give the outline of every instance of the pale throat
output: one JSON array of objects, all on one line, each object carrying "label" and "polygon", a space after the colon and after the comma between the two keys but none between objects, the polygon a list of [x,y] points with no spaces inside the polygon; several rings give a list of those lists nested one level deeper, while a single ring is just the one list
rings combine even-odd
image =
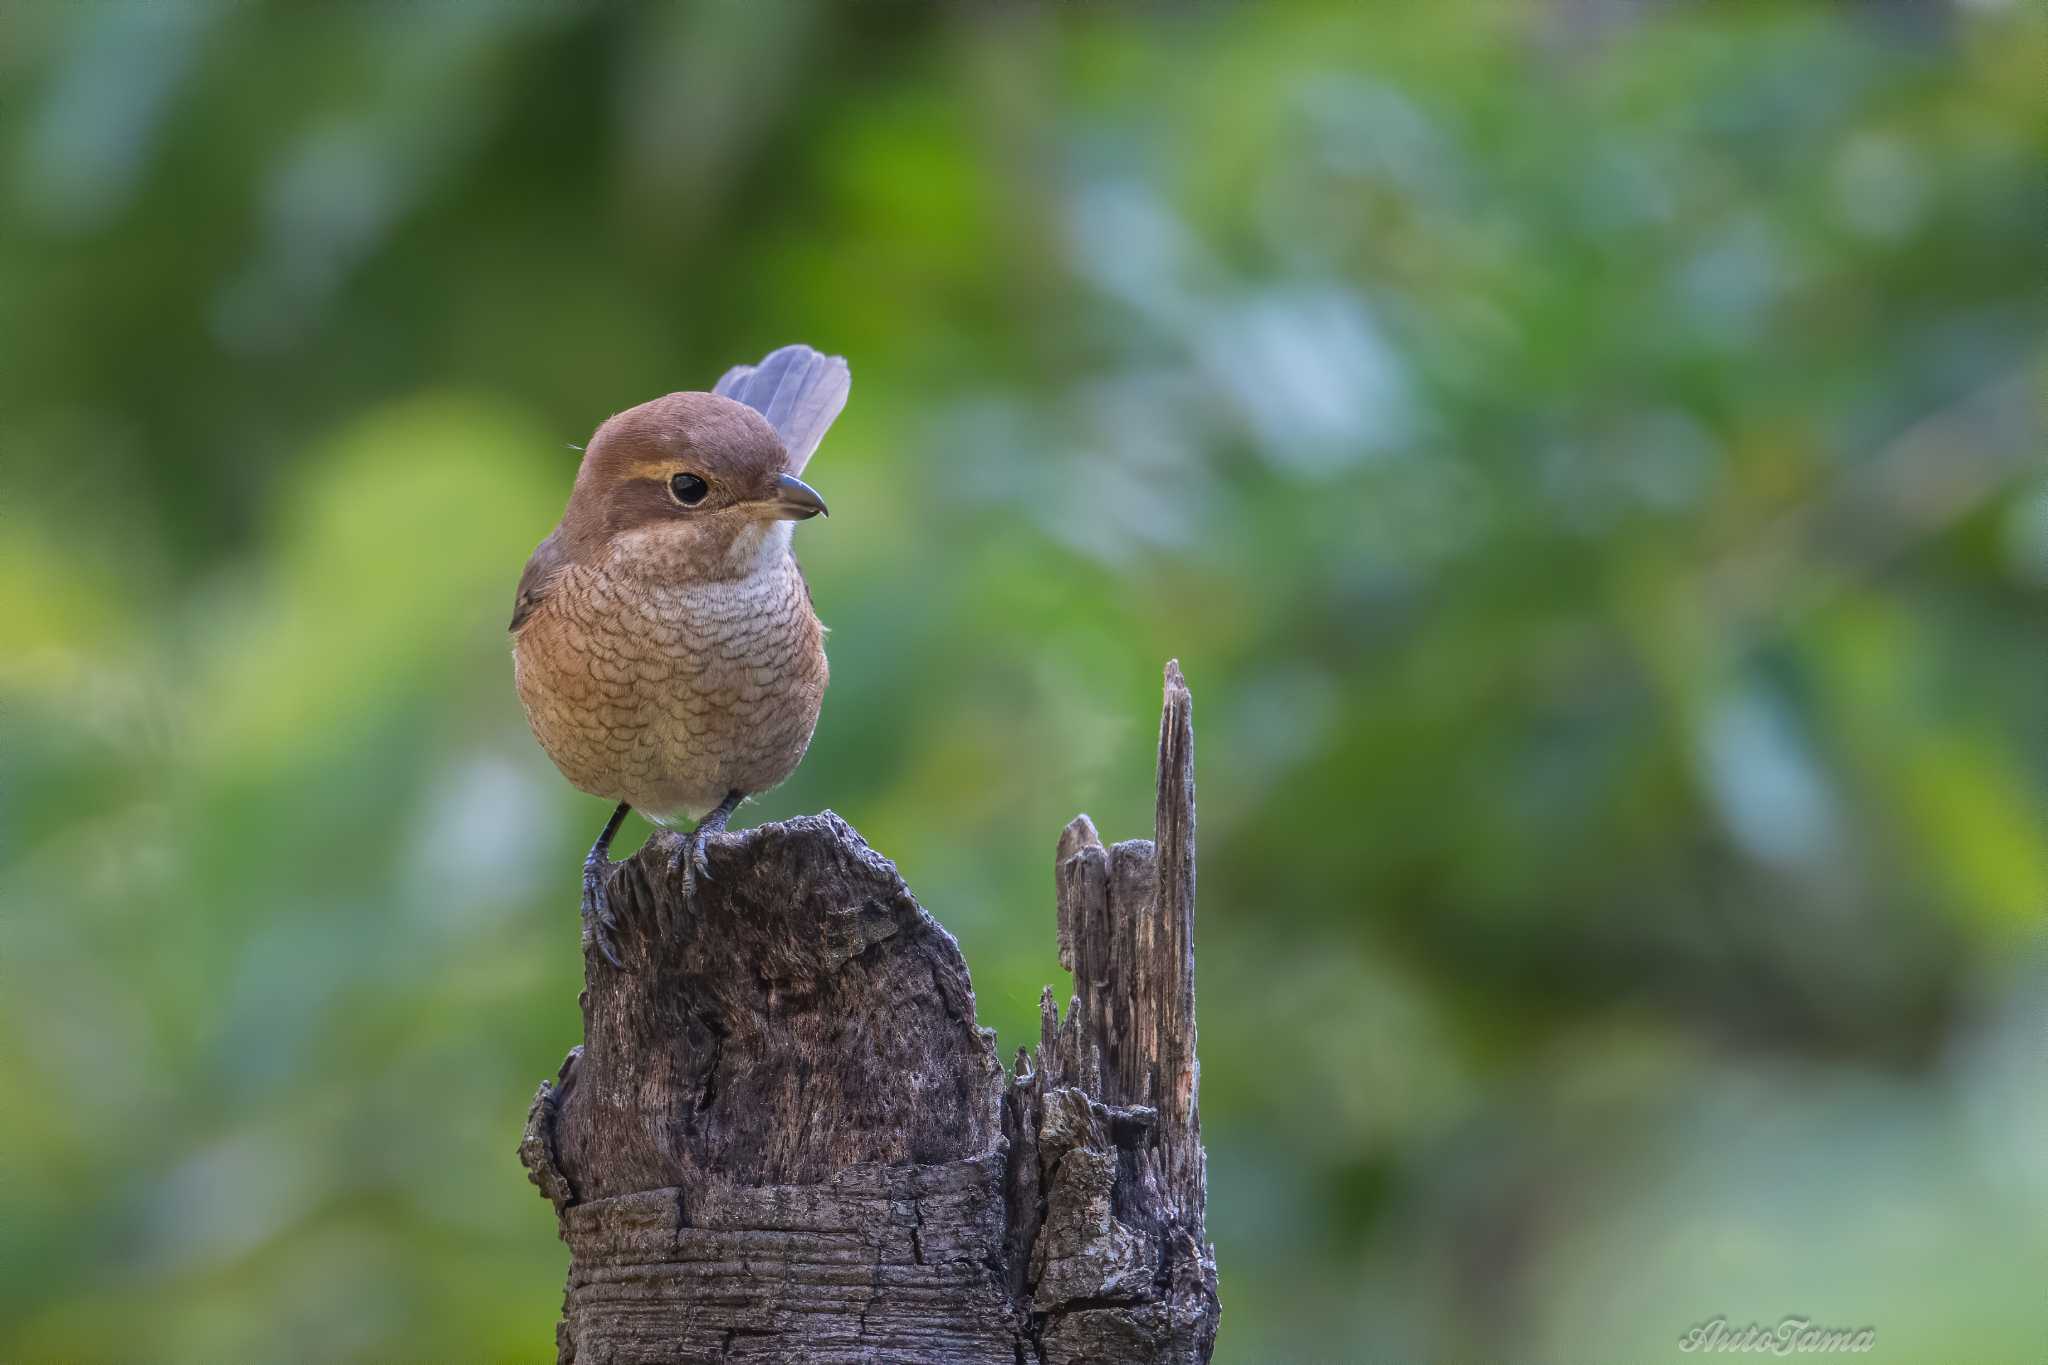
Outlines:
[{"label": "pale throat", "polygon": [[742,581],[777,568],[790,551],[794,523],[787,521],[748,522],[723,546],[675,525],[652,525],[615,535],[612,544],[612,561],[635,574],[671,584]]},{"label": "pale throat", "polygon": [[779,565],[782,559],[790,553],[795,522],[778,520],[764,523],[757,523],[735,541],[734,551],[743,565],[743,573],[749,575]]}]

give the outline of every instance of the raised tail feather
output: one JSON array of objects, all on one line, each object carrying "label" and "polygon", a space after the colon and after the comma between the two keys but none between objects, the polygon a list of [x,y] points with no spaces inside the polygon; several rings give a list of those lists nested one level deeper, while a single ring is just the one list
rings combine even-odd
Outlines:
[{"label": "raised tail feather", "polygon": [[789,454],[791,472],[800,474],[845,404],[850,391],[850,369],[843,357],[825,355],[800,343],[775,350],[756,365],[733,367],[720,379],[713,392],[751,406],[764,416],[782,439]]}]

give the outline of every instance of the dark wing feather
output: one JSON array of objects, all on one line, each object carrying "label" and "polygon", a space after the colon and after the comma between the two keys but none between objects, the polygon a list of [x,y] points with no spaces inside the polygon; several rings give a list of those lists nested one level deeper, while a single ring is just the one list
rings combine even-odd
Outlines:
[{"label": "dark wing feather", "polygon": [[744,403],[762,414],[781,437],[788,452],[791,472],[800,474],[845,404],[850,391],[850,369],[843,357],[827,356],[806,345],[789,345],[772,352],[755,366],[736,366],[723,376],[713,392]]},{"label": "dark wing feather", "polygon": [[568,561],[568,553],[562,542],[562,534],[559,529],[540,543],[529,560],[519,582],[514,611],[508,630],[516,632],[545,600],[559,572]]}]

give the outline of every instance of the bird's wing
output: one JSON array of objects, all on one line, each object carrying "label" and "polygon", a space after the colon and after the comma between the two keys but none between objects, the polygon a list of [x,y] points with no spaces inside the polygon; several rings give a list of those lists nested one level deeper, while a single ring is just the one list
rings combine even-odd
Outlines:
[{"label": "bird's wing", "polygon": [[519,582],[514,611],[508,630],[516,632],[545,600],[559,572],[567,563],[569,556],[559,529],[539,544],[527,563]]},{"label": "bird's wing", "polygon": [[850,368],[843,357],[825,355],[800,343],[775,350],[754,366],[735,366],[720,379],[713,392],[748,405],[762,414],[782,439],[789,455],[791,472],[800,475],[847,400],[850,390]]}]

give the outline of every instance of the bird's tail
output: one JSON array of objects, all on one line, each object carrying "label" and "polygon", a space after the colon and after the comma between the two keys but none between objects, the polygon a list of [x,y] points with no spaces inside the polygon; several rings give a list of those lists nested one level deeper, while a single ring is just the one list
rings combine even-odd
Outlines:
[{"label": "bird's tail", "polygon": [[796,344],[776,349],[756,365],[732,367],[719,381],[713,392],[743,403],[761,413],[781,437],[789,454],[791,473],[800,474],[847,401],[850,390],[850,368],[843,357],[825,355],[806,345]]}]

